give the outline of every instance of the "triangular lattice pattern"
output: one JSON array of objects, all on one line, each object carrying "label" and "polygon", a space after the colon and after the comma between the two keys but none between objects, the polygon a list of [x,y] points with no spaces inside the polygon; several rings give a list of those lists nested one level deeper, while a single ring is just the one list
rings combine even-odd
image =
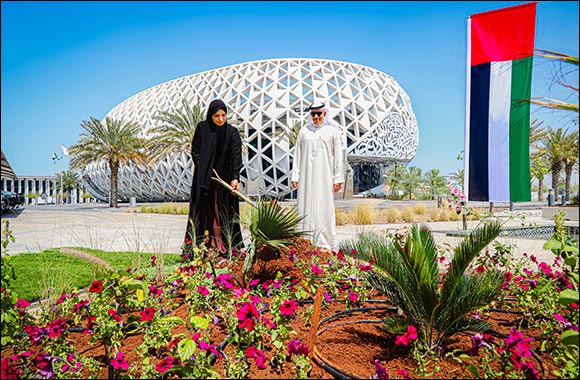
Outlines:
[{"label": "triangular lattice pattern", "polygon": [[[393,78],[377,70],[357,64],[323,59],[271,59],[238,64],[179,78],[147,89],[129,98],[111,110],[106,117],[137,121],[145,131],[157,124],[154,116],[161,110],[174,112],[181,107],[182,98],[191,104],[201,104],[205,109],[214,98],[221,98],[228,106],[228,121],[239,127],[245,141],[242,186],[249,195],[285,196],[291,192],[290,175],[293,152],[285,132],[291,130],[294,122],[305,120],[308,105],[316,98],[328,101],[331,116],[345,132],[347,140],[347,155],[350,163],[387,163],[395,161],[408,162],[414,157],[418,144],[418,128],[409,97]],[[122,167],[119,174],[119,199],[126,201],[133,196],[142,201],[188,200],[192,176],[192,162],[189,152],[165,158],[152,168],[140,168],[134,165]],[[108,170],[103,162],[86,167],[83,176],[90,177],[92,187],[98,187],[99,193],[108,194],[110,181]]]}]

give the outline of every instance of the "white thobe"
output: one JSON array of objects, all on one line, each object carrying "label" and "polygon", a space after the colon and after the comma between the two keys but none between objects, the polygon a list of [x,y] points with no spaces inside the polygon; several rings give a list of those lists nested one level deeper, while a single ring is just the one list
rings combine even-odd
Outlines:
[{"label": "white thobe", "polygon": [[293,166],[291,181],[298,182],[297,195],[297,212],[302,218],[301,227],[315,246],[330,249],[337,249],[333,187],[333,184],[344,183],[344,173],[343,150],[341,142],[341,132],[337,126],[330,124],[325,124],[319,127],[313,126],[305,126],[300,129],[295,146]]}]

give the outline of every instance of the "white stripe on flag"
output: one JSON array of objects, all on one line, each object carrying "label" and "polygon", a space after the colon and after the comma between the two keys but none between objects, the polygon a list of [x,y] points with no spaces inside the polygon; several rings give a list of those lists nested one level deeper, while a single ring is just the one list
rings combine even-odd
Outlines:
[{"label": "white stripe on flag", "polygon": [[501,62],[492,62],[490,70],[489,118],[488,140],[489,158],[488,166],[489,172],[489,201],[510,201],[509,174],[509,125],[511,97],[512,61],[503,61]]}]

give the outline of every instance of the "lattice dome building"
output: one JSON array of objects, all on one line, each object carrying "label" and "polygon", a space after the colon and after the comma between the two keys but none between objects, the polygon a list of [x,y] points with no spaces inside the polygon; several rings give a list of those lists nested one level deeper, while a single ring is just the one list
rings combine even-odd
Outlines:
[{"label": "lattice dome building", "polygon": [[[109,112],[105,117],[136,121],[147,131],[159,122],[154,117],[160,110],[174,112],[182,107],[182,99],[193,105],[200,104],[204,115],[211,100],[220,97],[228,106],[228,121],[239,128],[245,142],[241,183],[245,192],[250,195],[287,196],[292,190],[290,181],[293,153],[290,137],[295,123],[303,124],[307,116],[307,107],[315,99],[325,100],[330,108],[330,117],[334,119],[346,135],[348,161],[357,176],[357,168],[366,167],[382,168],[394,162],[408,163],[415,155],[419,137],[417,122],[408,95],[392,77],[380,71],[357,64],[325,59],[271,59],[238,64],[190,75],[157,85],[128,98]],[[119,200],[128,201],[132,196],[141,201],[188,200],[192,177],[192,161],[189,151],[160,161],[155,167],[144,169],[134,165],[122,166],[119,172]],[[99,199],[106,200],[110,185],[109,172],[105,162],[88,165],[83,171],[83,181],[87,189]],[[378,184],[365,180],[357,188],[361,191]]]}]

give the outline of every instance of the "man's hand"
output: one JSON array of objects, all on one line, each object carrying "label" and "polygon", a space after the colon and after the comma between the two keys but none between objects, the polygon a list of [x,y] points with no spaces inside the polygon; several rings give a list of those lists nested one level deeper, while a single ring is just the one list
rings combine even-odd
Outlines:
[{"label": "man's hand", "polygon": [[292,181],[292,184],[294,188],[297,188],[298,186],[298,182],[296,181]]},{"label": "man's hand", "polygon": [[333,192],[337,192],[341,189],[342,185],[342,183],[335,183],[333,186]]}]

